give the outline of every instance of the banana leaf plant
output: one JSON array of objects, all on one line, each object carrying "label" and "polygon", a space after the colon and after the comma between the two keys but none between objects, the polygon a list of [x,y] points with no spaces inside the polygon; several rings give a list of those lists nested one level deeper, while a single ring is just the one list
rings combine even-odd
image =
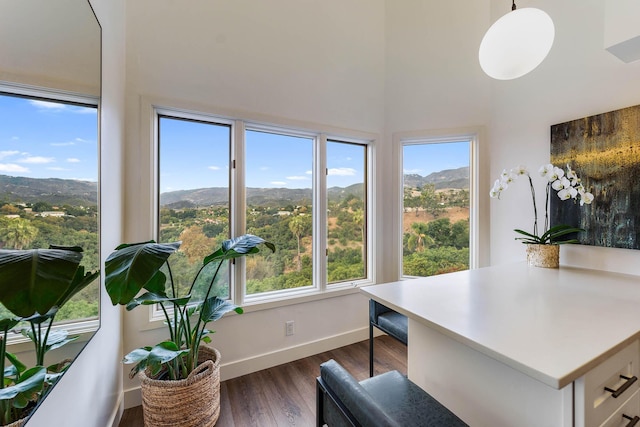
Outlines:
[{"label": "banana leaf plant", "polygon": [[12,250],[0,249],[0,302],[16,316],[29,323],[30,328],[21,330],[23,334],[32,340],[35,346],[37,365],[44,365],[45,354],[50,350],[62,346],[78,337],[69,337],[64,332],[51,335],[51,328],[58,310],[75,295],[95,280],[99,275],[99,271],[85,273],[85,268],[80,265],[83,256],[81,247],[52,246],[48,249]]},{"label": "banana leaf plant", "polygon": [[[68,331],[51,329],[59,309],[76,294],[95,280],[99,275],[99,271],[85,273],[84,267],[79,265],[82,259],[82,247],[73,247],[52,246],[48,249],[12,250],[0,249],[0,302],[16,317],[0,318],[0,359],[2,363],[0,375],[0,425],[5,425],[26,417],[69,366],[69,361],[64,361],[45,368],[45,356],[48,351],[63,346],[79,337],[69,337]],[[13,354],[7,351],[7,338],[8,332],[23,322],[28,323],[29,327],[22,328],[20,332],[32,341],[35,349],[36,365],[29,369]],[[8,360],[10,365],[5,367]]]},{"label": "banana leaf plant", "polygon": [[[29,369],[13,354],[6,351],[6,347],[8,331],[19,323],[20,319],[8,317],[0,320],[0,330],[2,334],[0,338],[0,357],[2,362],[0,374],[0,425],[7,425],[28,416],[32,408],[38,400],[45,387],[46,375],[46,369],[42,366],[35,366]],[[9,366],[5,367],[6,360],[10,362]]]},{"label": "banana leaf plant", "polygon": [[[258,245],[263,244],[272,251],[276,251],[274,245],[257,236],[247,234],[242,236],[224,241],[219,249],[205,257],[186,294],[180,296],[169,263],[169,257],[180,249],[181,242],[159,243],[152,241],[130,244],[121,244],[105,261],[105,286],[113,305],[125,305],[128,311],[142,305],[158,304],[162,309],[169,332],[169,339],[153,346],[147,346],[134,350],[125,356],[123,362],[127,364],[135,364],[130,373],[131,378],[141,371],[148,368],[151,375],[157,377],[161,372],[165,372],[169,380],[185,379],[197,365],[200,343],[211,343],[208,334],[213,332],[205,328],[207,323],[215,321],[232,311],[242,315],[243,309],[212,294],[213,287],[224,261],[259,252]],[[196,284],[205,278],[204,298],[192,301]],[[213,269],[204,269],[211,264]]]}]

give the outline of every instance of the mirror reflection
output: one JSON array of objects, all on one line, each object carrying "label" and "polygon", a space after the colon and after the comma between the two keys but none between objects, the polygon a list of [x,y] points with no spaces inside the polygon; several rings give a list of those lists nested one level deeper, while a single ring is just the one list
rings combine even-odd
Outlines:
[{"label": "mirror reflection", "polygon": [[[29,413],[40,401],[30,401],[22,391],[9,399],[12,385],[20,384],[27,390],[43,397],[54,391],[57,370],[62,374],[99,327],[99,280],[90,274],[99,270],[99,223],[98,110],[100,90],[100,28],[88,0],[0,0],[0,298],[5,304],[0,306],[0,350],[10,354],[5,359],[5,387],[0,392],[0,425],[8,425],[13,415]],[[37,291],[36,279],[26,281],[14,256],[19,252],[37,259],[41,254],[27,251],[38,248],[47,249],[51,245],[83,248],[51,253],[56,257],[74,259],[67,265],[61,265],[58,260],[48,267],[71,292],[46,299],[42,304],[35,302],[42,293]],[[30,310],[37,309],[40,316],[16,324],[8,318],[29,318]],[[25,295],[15,290],[22,287],[29,288],[28,304],[24,303]],[[38,354],[34,341],[50,345]],[[40,365],[51,368],[45,374],[34,368]],[[47,325],[53,318],[55,322],[47,336]],[[26,406],[26,410],[20,411],[15,407]]]}]

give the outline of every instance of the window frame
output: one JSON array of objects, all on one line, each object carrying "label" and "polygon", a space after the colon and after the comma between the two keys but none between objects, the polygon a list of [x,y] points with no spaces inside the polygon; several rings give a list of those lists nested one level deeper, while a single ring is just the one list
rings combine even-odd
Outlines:
[{"label": "window frame", "polygon": [[402,187],[403,183],[403,167],[404,163],[403,154],[405,146],[427,144],[465,142],[469,143],[469,246],[469,269],[474,269],[480,267],[480,259],[479,252],[480,238],[479,215],[480,211],[479,186],[479,158],[480,146],[479,142],[482,134],[482,129],[476,128],[468,128],[464,129],[454,129],[434,131],[423,131],[395,133],[393,136],[396,173],[394,175],[396,182],[395,188],[396,194],[396,213],[398,220],[396,231],[398,238],[396,244],[397,267],[396,274],[400,281],[415,277],[404,275],[403,268],[403,225],[402,216],[404,191]]},{"label": "window frame", "polygon": [[[97,172],[97,205],[98,265],[102,261],[101,241],[101,160],[101,150],[100,131],[101,109],[100,96],[85,94],[76,92],[4,81],[0,81],[0,94],[50,102],[57,102],[92,108],[96,108],[96,138],[97,150],[96,154]],[[71,335],[80,335],[78,342],[88,341],[93,334],[100,329],[100,312],[97,317],[67,321],[59,321],[51,326],[51,330],[65,330]],[[6,342],[17,352],[28,351],[32,350],[31,340],[16,332],[9,331]],[[100,290],[103,278],[103,272],[100,272],[99,281],[98,306],[100,311],[102,298]]]},{"label": "window frame", "polygon": [[[231,267],[230,288],[230,299],[248,311],[260,310],[357,292],[357,287],[375,283],[373,263],[374,245],[373,234],[373,169],[372,165],[376,136],[368,133],[338,130],[314,124],[284,123],[277,118],[255,120],[249,117],[207,111],[177,108],[149,103],[151,126],[153,200],[153,232],[156,239],[159,225],[159,127],[159,117],[178,118],[231,126],[231,158],[229,163],[230,177],[230,230],[232,237],[246,233],[246,187],[245,176],[246,156],[245,131],[265,132],[313,139],[313,150],[312,200],[313,206],[313,266],[312,285],[302,288],[271,291],[254,295],[246,295],[245,258],[237,258]],[[327,284],[326,223],[326,201],[326,144],[328,140],[361,145],[365,147],[366,159],[365,170],[367,218],[366,245],[366,278],[336,283]],[[162,317],[161,310],[153,308],[150,314],[150,322],[159,321]],[[154,329],[150,326],[144,329]]]}]

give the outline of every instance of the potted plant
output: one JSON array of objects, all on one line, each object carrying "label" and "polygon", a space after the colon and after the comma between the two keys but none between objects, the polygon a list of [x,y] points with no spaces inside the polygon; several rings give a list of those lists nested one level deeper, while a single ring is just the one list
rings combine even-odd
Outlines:
[{"label": "potted plant", "polygon": [[[20,426],[24,423],[32,411],[51,388],[69,365],[68,360],[45,367],[45,356],[47,352],[75,340],[79,336],[69,337],[68,331],[51,329],[59,309],[76,294],[99,277],[99,271],[85,273],[84,267],[80,265],[82,258],[82,247],[72,247],[52,246],[48,249],[10,250],[0,249],[0,301],[13,315],[0,319],[0,359],[2,363],[0,377],[0,425]],[[36,365],[29,369],[13,354],[7,351],[7,338],[9,330],[21,324],[28,324],[28,327],[22,327],[19,331],[33,342],[36,358]],[[9,366],[5,367],[8,360]]]},{"label": "potted plant", "polygon": [[490,192],[490,197],[499,199],[502,193],[520,176],[524,176],[528,178],[533,205],[534,220],[532,233],[519,229],[513,230],[522,236],[514,238],[527,245],[527,259],[530,265],[555,268],[559,266],[559,244],[578,243],[578,239],[566,238],[569,234],[586,231],[584,229],[570,226],[565,224],[560,224],[550,227],[549,220],[549,205],[551,190],[556,191],[560,200],[568,200],[579,201],[580,205],[591,204],[594,198],[593,194],[587,191],[574,170],[568,164],[566,171],[552,164],[547,164],[540,167],[539,174],[545,183],[545,217],[544,227],[540,235],[538,227],[538,215],[535,190],[531,176],[525,166],[518,166],[508,171],[504,169],[500,177],[496,180]]},{"label": "potted plant", "polygon": [[[158,304],[163,312],[169,335],[169,339],[155,345],[136,349],[125,356],[123,362],[134,365],[129,377],[140,376],[145,426],[167,426],[200,427],[213,426],[219,417],[219,369],[220,357],[219,352],[204,345],[211,342],[207,325],[231,311],[242,314],[241,308],[212,294],[213,285],[224,261],[259,252],[258,245],[263,244],[275,252],[275,245],[257,236],[247,234],[223,242],[220,248],[204,258],[186,293],[182,296],[174,279],[168,258],[179,249],[181,242],[159,243],[152,241],[118,246],[105,262],[105,287],[113,304],[125,305],[127,310],[133,310],[136,306]],[[199,301],[192,301],[197,285],[204,282],[204,288],[200,293],[205,296]],[[213,273],[206,273],[206,266],[213,266]]]}]

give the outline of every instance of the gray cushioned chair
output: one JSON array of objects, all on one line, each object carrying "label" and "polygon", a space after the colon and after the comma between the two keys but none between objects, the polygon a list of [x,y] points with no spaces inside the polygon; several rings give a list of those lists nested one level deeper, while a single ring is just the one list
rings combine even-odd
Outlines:
[{"label": "gray cushioned chair", "polygon": [[325,425],[332,427],[354,426],[371,427],[409,427],[413,426],[428,427],[469,427],[464,422],[430,395],[397,371],[392,371],[358,382],[339,364],[332,359],[320,365],[320,375],[317,379],[317,427]]},{"label": "gray cushioned chair", "polygon": [[406,316],[387,307],[372,299],[369,300],[369,318],[370,316],[369,331],[370,361],[370,377],[373,377],[374,371],[374,345],[373,328],[376,327],[392,337],[407,345],[407,337],[408,321]]}]

